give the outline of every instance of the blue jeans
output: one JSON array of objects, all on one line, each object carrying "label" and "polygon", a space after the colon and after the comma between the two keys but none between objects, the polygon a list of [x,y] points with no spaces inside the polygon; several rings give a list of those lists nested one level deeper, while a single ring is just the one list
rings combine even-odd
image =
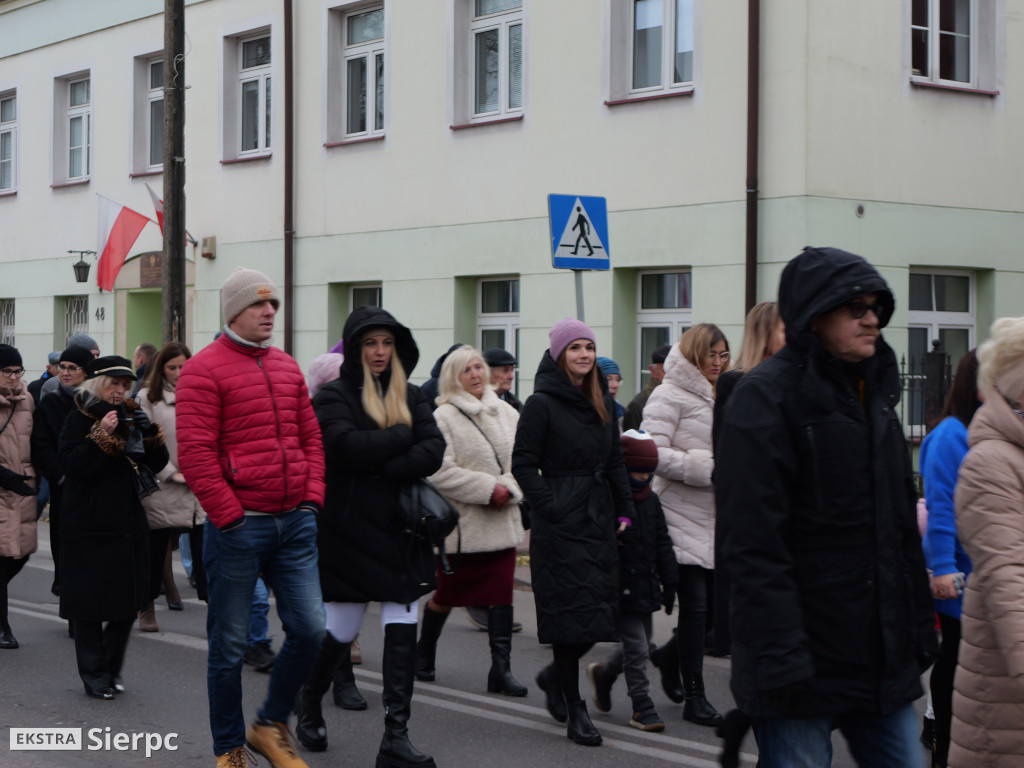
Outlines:
[{"label": "blue jeans", "polygon": [[325,619],[317,568],[316,521],[314,512],[295,510],[277,515],[247,516],[244,525],[225,534],[208,521],[205,527],[203,562],[208,574],[210,599],[207,624],[209,646],[207,679],[211,726],[215,755],[223,754],[245,743],[245,721],[243,715],[241,673],[255,585],[260,572],[274,591],[285,637],[272,669],[266,698],[258,712],[258,717],[286,723],[299,690],[317,658],[325,629]]},{"label": "blue jeans", "polygon": [[918,724],[916,710],[909,704],[899,710],[886,716],[870,713],[853,712],[832,716],[797,718],[761,718],[756,722],[760,764],[764,768],[828,768],[832,763],[831,731],[835,728],[842,733],[857,764],[863,768],[922,768],[926,765],[924,752],[917,733]]},{"label": "blue jeans", "polygon": [[269,592],[262,578],[257,578],[252,600],[252,608],[247,633],[247,643],[250,647],[261,642],[269,643],[268,633],[269,627]]}]

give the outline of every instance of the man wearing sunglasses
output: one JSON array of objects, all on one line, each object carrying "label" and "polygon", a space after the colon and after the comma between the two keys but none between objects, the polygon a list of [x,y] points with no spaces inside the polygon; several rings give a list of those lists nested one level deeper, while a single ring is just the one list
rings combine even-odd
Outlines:
[{"label": "man wearing sunglasses", "polygon": [[779,308],[786,327],[786,348],[742,377],[727,405],[716,461],[716,489],[724,565],[732,578],[732,690],[740,710],[755,719],[762,768],[823,768],[832,764],[831,730],[841,731],[859,765],[924,766],[912,702],[923,694],[919,678],[938,652],[932,605],[916,517],[911,465],[897,411],[901,388],[896,355],[880,334],[895,310],[893,295],[883,276],[862,257],[833,248],[807,248],[786,266],[779,284]]}]

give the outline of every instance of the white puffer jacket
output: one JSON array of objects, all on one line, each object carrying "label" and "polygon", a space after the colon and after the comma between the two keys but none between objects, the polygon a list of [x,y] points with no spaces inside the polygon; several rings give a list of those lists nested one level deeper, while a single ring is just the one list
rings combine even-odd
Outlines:
[{"label": "white puffer jacket", "polygon": [[[433,415],[447,443],[441,468],[429,479],[459,511],[463,552],[480,552],[499,551],[516,546],[523,541],[524,535],[518,502],[524,497],[511,472],[511,458],[519,414],[512,406],[499,399],[492,389],[486,388],[481,399],[461,390],[447,403],[440,405]],[[501,510],[487,507],[497,483],[504,485],[511,494],[509,502]],[[445,541],[448,552],[456,551],[458,536],[457,530]]]},{"label": "white puffer jacket", "polygon": [[676,343],[664,362],[665,375],[661,384],[653,390],[644,408],[641,428],[652,436],[658,447],[659,459],[653,489],[660,497],[677,561],[681,564],[698,565],[711,570],[714,566],[714,542],[715,510],[714,491],[711,481],[714,464],[712,449],[712,432],[714,397],[712,386],[699,369],[685,358]]}]

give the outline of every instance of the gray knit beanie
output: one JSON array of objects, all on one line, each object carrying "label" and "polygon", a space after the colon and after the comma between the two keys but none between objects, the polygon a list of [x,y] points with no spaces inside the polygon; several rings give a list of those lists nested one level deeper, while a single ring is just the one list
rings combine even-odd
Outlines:
[{"label": "gray knit beanie", "polygon": [[249,306],[267,300],[271,301],[276,310],[280,307],[280,299],[277,288],[268,276],[261,272],[243,267],[237,267],[224,282],[221,289],[221,296],[224,321],[227,325]]}]

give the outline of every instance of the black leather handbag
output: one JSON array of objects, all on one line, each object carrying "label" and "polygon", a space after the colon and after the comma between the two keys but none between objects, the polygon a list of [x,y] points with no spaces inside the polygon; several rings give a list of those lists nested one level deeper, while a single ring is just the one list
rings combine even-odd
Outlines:
[{"label": "black leather handbag", "polygon": [[[442,568],[446,574],[452,572],[445,549],[445,540],[459,525],[459,511],[430,483],[425,478],[414,481],[403,483],[399,493],[398,505],[403,526],[412,537],[424,540],[432,547],[437,547]],[[457,554],[461,552],[461,530],[460,532],[458,550]]]}]

